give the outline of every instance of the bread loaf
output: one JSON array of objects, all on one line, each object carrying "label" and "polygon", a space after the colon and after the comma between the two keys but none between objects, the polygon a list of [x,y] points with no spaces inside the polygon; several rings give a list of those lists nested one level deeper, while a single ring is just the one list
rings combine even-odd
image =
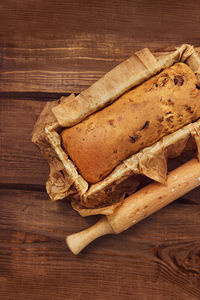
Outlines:
[{"label": "bread loaf", "polygon": [[90,183],[95,183],[101,180],[115,168],[120,162],[157,141],[163,136],[175,131],[200,117],[200,88],[196,76],[186,64],[182,63],[177,63],[139,86],[127,92],[120,97],[113,103],[105,108],[93,114],[80,123],[70,128],[64,129],[61,133],[62,145],[78,168],[80,174]]}]

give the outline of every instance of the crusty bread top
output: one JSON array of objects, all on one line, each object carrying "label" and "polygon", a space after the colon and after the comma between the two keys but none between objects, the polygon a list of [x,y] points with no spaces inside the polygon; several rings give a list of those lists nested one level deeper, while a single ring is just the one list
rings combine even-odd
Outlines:
[{"label": "crusty bread top", "polygon": [[175,131],[183,126],[200,117],[200,93],[196,76],[186,64],[181,63],[177,63],[139,86],[127,92],[110,105],[90,116],[80,123],[70,128],[63,130],[61,134],[63,148],[66,150],[76,165],[81,175],[90,183],[95,183],[104,178],[116,166],[122,161],[135,153],[159,140],[161,137]]}]

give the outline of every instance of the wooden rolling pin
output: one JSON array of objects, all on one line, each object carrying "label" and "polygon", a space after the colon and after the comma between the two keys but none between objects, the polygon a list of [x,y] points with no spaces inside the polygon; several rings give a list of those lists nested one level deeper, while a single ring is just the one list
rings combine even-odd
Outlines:
[{"label": "wooden rolling pin", "polygon": [[200,185],[200,162],[196,159],[192,159],[192,160],[181,166],[169,173],[166,185],[158,183],[153,183],[149,185],[125,199],[122,205],[115,209],[114,213],[109,216],[103,217],[93,226],[81,232],[67,236],[66,238],[66,242],[69,248],[74,254],[78,254],[81,250],[94,240],[100,236],[113,233],[117,234],[127,229],[158,210]]}]

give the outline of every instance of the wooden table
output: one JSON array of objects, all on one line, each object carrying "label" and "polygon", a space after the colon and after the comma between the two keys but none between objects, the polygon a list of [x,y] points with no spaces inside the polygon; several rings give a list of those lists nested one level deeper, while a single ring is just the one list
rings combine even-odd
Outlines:
[{"label": "wooden table", "polygon": [[66,201],[51,202],[45,191],[45,182],[48,176],[48,166],[35,145],[31,143],[31,131],[46,101],[52,101],[72,92],[78,93],[93,83],[106,72],[141,48],[148,47],[153,51],[160,51],[186,42],[200,47],[199,23],[200,2],[195,0],[185,1],[140,1],[56,0],[1,0],[0,5],[0,67],[1,138],[0,177],[1,196],[0,205],[0,299],[134,299],[139,300],[152,299],[177,300],[200,299],[200,189],[195,190],[120,235],[103,237],[91,244],[78,256],[74,256],[67,248],[64,241],[66,235],[82,230],[97,221],[97,217],[81,218]]}]

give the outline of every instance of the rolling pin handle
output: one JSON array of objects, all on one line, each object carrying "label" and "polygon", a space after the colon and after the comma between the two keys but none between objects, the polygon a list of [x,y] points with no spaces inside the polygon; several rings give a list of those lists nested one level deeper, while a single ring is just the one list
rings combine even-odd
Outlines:
[{"label": "rolling pin handle", "polygon": [[70,235],[66,237],[66,243],[71,251],[76,255],[84,248],[94,240],[99,237],[108,234],[115,233],[112,228],[110,224],[108,223],[107,219],[104,215],[97,223],[83,231]]}]

